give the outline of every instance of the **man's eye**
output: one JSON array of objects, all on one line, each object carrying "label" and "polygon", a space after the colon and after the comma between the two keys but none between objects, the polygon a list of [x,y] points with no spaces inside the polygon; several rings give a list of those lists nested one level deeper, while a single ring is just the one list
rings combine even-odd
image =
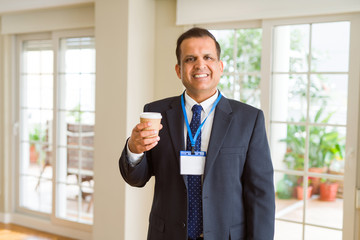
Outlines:
[{"label": "man's eye", "polygon": [[192,57],[188,57],[190,58],[186,58],[185,61],[186,62],[192,62],[196,59]]},{"label": "man's eye", "polygon": [[211,60],[214,59],[210,56],[205,56],[204,59],[207,60]]}]

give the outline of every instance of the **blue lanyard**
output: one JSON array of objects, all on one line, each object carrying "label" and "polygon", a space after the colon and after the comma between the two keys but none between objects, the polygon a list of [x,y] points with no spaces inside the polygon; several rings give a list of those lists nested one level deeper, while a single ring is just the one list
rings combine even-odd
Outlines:
[{"label": "blue lanyard", "polygon": [[220,100],[222,96],[220,92],[218,97],[214,103],[209,113],[200,125],[196,132],[195,136],[193,138],[192,134],[188,120],[185,107],[183,93],[181,96],[181,103],[184,116],[186,125],[187,127],[188,133],[192,148],[192,154],[194,151],[195,143],[205,122],[216,106]]}]

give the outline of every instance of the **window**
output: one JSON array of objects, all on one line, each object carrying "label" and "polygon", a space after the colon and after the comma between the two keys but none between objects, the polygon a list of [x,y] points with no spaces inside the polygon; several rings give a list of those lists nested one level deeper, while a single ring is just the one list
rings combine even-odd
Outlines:
[{"label": "window", "polygon": [[50,129],[52,128],[53,110],[53,61],[54,57],[51,40],[31,40],[22,42],[22,64],[20,76],[21,93],[20,108],[20,120],[21,124],[20,145],[20,168],[19,205],[32,210],[50,214],[52,210],[52,184],[53,176],[51,168],[46,168],[51,162],[51,142]]},{"label": "window", "polygon": [[93,175],[94,132],[95,116],[95,57],[94,38],[90,37],[84,37],[80,38],[60,38],[60,62],[58,76],[58,86],[59,106],[57,112],[58,119],[57,130],[57,156],[59,160],[57,163],[57,216],[66,219],[70,219],[75,221],[92,223],[92,215],[93,187],[94,184]]},{"label": "window", "polygon": [[222,50],[221,57],[220,57],[224,64],[224,72],[222,77],[218,86],[225,96],[231,98],[238,100],[256,107],[260,107],[260,91],[261,65],[262,29],[235,29],[233,30],[213,30],[211,31],[219,42]]},{"label": "window", "polygon": [[[358,41],[360,37],[359,14],[269,20],[263,20],[259,29],[255,26],[240,28],[249,23],[231,23],[209,27],[217,29],[212,31],[222,47],[222,58],[225,68],[219,87],[225,95],[261,108],[265,114],[269,141],[275,173],[274,180],[276,192],[276,219],[275,240],[290,239],[298,240],[327,239],[354,239],[356,232],[355,209],[356,168],[358,143],[359,75],[359,54]],[[251,85],[240,83],[247,75],[256,76],[256,84]],[[244,90],[253,94],[258,100],[248,102]],[[335,189],[331,195],[322,194],[324,188]],[[253,63],[258,62],[261,55],[261,66]],[[252,55],[256,61],[251,61]],[[242,37],[241,34],[250,34]]]},{"label": "window", "polygon": [[19,176],[18,206],[20,210],[74,222],[92,224],[93,220],[93,188],[94,184],[93,175],[94,131],[95,119],[95,43],[91,32],[82,33],[76,32],[63,32],[50,35],[19,36],[20,70],[19,94],[20,100]]},{"label": "window", "polygon": [[271,147],[275,172],[275,180],[277,196],[276,202],[277,208],[276,216],[278,233],[275,239],[287,239],[290,234],[294,234],[296,239],[313,239],[317,236],[322,239],[341,239],[343,224],[343,202],[346,134],[347,130],[347,111],[349,63],[350,21],[330,22],[277,26],[273,27],[273,54],[271,100]]}]

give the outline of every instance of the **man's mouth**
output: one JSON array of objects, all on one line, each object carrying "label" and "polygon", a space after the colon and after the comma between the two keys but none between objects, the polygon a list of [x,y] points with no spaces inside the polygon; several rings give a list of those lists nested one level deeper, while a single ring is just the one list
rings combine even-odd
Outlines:
[{"label": "man's mouth", "polygon": [[194,78],[204,78],[208,76],[210,74],[196,74],[195,73]]}]

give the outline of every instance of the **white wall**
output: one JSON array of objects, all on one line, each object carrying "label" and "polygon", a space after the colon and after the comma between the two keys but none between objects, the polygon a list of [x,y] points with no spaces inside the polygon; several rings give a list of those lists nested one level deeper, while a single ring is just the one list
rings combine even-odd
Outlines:
[{"label": "white wall", "polygon": [[[180,94],[183,88],[181,82],[177,79],[174,68],[176,62],[175,53],[176,40],[183,28],[175,26],[175,18],[176,4],[175,0],[168,1],[158,0],[129,0],[115,4],[109,0],[99,0],[96,4],[96,24],[97,72],[96,119],[95,160],[95,208],[94,239],[113,239],[115,235],[122,239],[131,240],[146,239],[149,215],[153,194],[154,178],[143,188],[135,188],[126,184],[121,177],[117,166],[117,162],[125,142],[135,124],[139,122],[139,114],[142,110],[145,103],[160,98]],[[111,23],[114,28],[108,28]]]},{"label": "white wall", "polygon": [[77,28],[86,28],[94,26],[94,8],[93,4],[89,4],[85,5],[76,6],[71,8],[60,8],[44,10],[36,10],[24,12],[16,13],[6,14],[1,17],[1,33],[4,34],[30,33],[48,31],[52,31],[65,29],[67,30]]},{"label": "white wall", "polygon": [[184,88],[181,81],[177,76],[175,70],[176,58],[175,51],[177,38],[183,31],[184,27],[180,26],[176,26],[175,22],[176,20],[176,0],[158,0],[156,6],[156,15],[155,58],[156,56],[155,63],[156,63],[155,70],[155,90],[154,94],[155,99],[159,99],[171,96],[180,95]]},{"label": "white wall", "polygon": [[95,150],[94,173],[95,184],[94,197],[94,216],[93,239],[124,239],[125,230],[125,184],[122,180],[117,165],[117,161],[124,143],[127,133],[126,125],[127,99],[128,49],[128,29],[129,25],[128,14],[128,1],[104,0],[99,0],[95,2],[95,20],[96,54],[96,108],[95,131]]},{"label": "white wall", "polygon": [[[95,184],[93,239],[146,239],[149,213],[152,201],[154,180],[150,181],[146,187],[141,189],[131,187],[125,184],[119,172],[117,162],[126,139],[129,135],[145,103],[160,98],[180,94],[183,89],[181,82],[176,76],[174,68],[176,62],[175,53],[175,41],[184,28],[175,26],[176,0],[128,0],[124,1],[112,0],[98,0],[94,4],[80,5],[66,8],[40,9],[22,12],[7,13],[2,15],[0,45],[2,39],[7,39],[5,48],[8,53],[3,55],[0,46],[0,52],[2,63],[0,70],[1,82],[0,98],[5,100],[1,102],[1,113],[0,140],[4,140],[11,135],[11,101],[12,97],[9,84],[13,81],[11,76],[5,76],[1,70],[11,63],[11,59],[4,59],[12,55],[10,48],[11,44],[12,34],[19,34],[88,27],[95,27],[97,58],[96,111],[95,162],[94,170]],[[1,143],[0,156],[5,156],[5,160],[0,158],[0,179],[1,183],[0,192],[0,220],[4,218],[4,212],[10,214],[10,219],[18,219],[21,224],[32,224],[31,219],[13,213],[9,204],[9,188],[12,182],[10,176],[4,174],[4,165],[9,171],[12,160],[10,155],[12,147],[10,142]],[[46,222],[42,221],[35,226],[46,226]],[[7,74],[11,73],[11,66],[7,66]],[[63,234],[57,227],[56,234]],[[66,236],[68,230],[63,229]],[[50,230],[55,228],[43,227]]]},{"label": "white wall", "polygon": [[49,8],[66,6],[79,4],[88,3],[94,2],[94,0],[50,0],[52,1],[46,0],[0,0],[0,14],[21,11]]},{"label": "white wall", "polygon": [[300,1],[280,0],[251,0],[224,0],[220,1],[214,0],[177,0],[177,24],[190,24],[213,23],[219,22],[262,19],[305,16],[328,14],[334,14],[360,11],[360,0],[304,0]]},{"label": "white wall", "polygon": [[[127,99],[127,126],[127,136],[130,136],[132,128],[139,122],[139,115],[143,110],[144,104],[148,102],[153,101],[154,97],[155,59],[155,52],[154,48],[155,42],[155,0],[129,0],[129,22],[128,45],[128,56]],[[146,239],[147,234],[149,214],[153,196],[154,182],[152,178],[143,188],[136,188],[126,184],[125,199],[125,239],[131,240],[142,239]],[[125,139],[121,139],[122,143]]]},{"label": "white wall", "polygon": [[0,36],[0,61],[1,65],[0,70],[0,97],[1,95],[0,104],[0,144],[3,146],[0,149],[0,181],[1,185],[0,200],[0,212],[4,213],[3,217],[6,222],[8,219],[8,214],[11,210],[10,198],[8,197],[12,192],[10,180],[12,176],[11,167],[12,163],[11,159],[12,149],[12,131],[13,127],[12,120],[12,97],[13,85],[11,80],[13,65],[11,60],[12,48],[12,42],[13,38],[10,36]]},{"label": "white wall", "polygon": [[[3,130],[4,124],[3,125],[4,108],[4,104],[5,100],[4,95],[4,83],[2,75],[3,71],[3,64],[0,64],[0,183],[4,182],[3,173],[4,154],[3,149],[4,143],[3,145],[4,140],[3,136],[4,136]],[[4,198],[3,189],[4,185],[0,184],[0,212],[4,212],[3,204]],[[2,55],[3,57],[3,46],[2,48],[3,40],[1,35],[0,38],[0,62],[3,62]],[[0,25],[1,23],[1,18],[0,20]]]}]

